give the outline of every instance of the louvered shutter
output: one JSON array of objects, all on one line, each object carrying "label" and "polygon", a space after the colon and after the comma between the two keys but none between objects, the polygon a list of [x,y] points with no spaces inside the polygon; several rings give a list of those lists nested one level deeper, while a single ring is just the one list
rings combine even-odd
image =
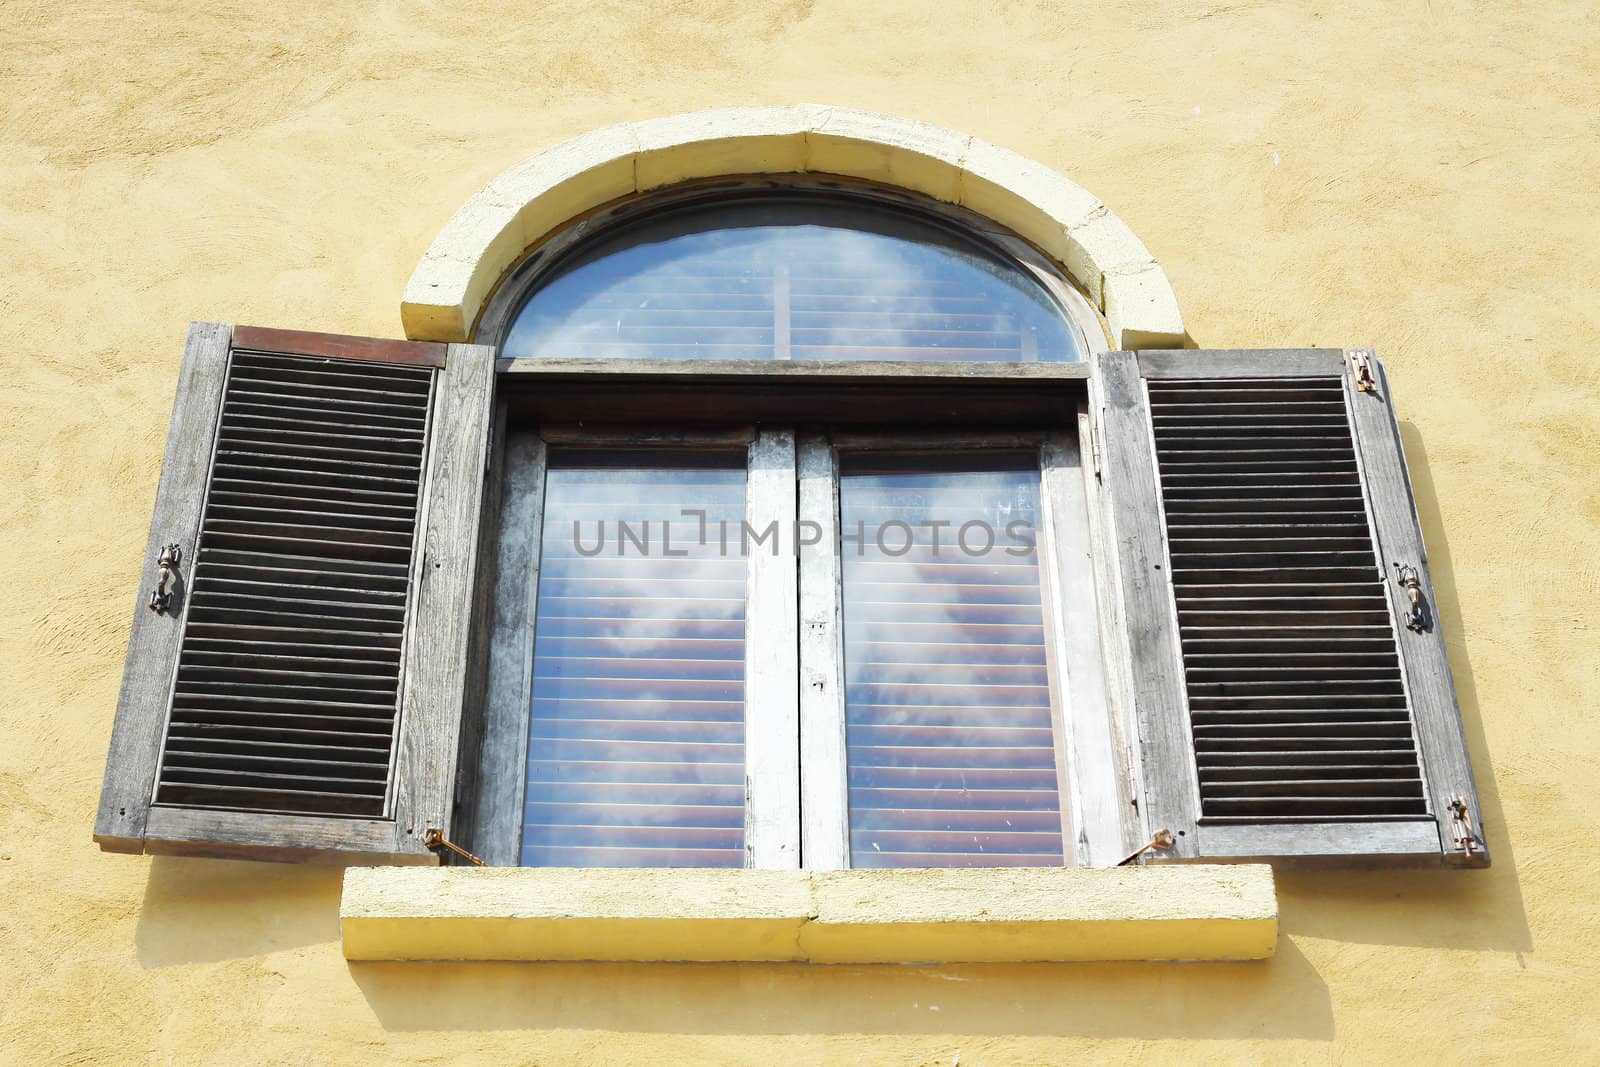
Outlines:
[{"label": "louvered shutter", "polygon": [[1174,831],[1177,858],[1389,859],[1486,866],[1478,804],[1387,378],[1371,353],[1316,350],[1115,352],[1101,360],[1106,470],[1126,610],[1148,829]]},{"label": "louvered shutter", "polygon": [[[344,862],[432,862],[423,837],[430,828],[449,829],[467,668],[467,649],[494,377],[492,349],[196,323],[185,348],[94,836],[105,850]],[[162,556],[176,557],[162,581]]]}]

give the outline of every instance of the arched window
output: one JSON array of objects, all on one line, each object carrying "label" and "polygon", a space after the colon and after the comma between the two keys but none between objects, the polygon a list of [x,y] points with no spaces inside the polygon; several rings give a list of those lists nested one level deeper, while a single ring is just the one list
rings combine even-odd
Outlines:
[{"label": "arched window", "polygon": [[969,137],[806,107],[665,121],[591,134],[507,170],[451,220],[406,287],[406,342],[208,323],[192,328],[149,548],[158,577],[136,625],[96,835],[109,849],[414,861],[456,839],[492,864],[792,868],[1111,865],[1155,848],[1178,858],[1358,857],[1484,865],[1475,796],[1383,368],[1363,350],[1189,351],[1170,285],[1140,242],[1092,196],[1045,169]]},{"label": "arched window", "polygon": [[[520,703],[514,824],[485,836],[496,860],[536,865],[775,866],[800,861],[801,819],[810,824],[804,862],[817,866],[1048,866],[1074,862],[1063,723],[1068,653],[1079,706],[1098,709],[1097,639],[1046,619],[1053,581],[1087,600],[1089,578],[1054,557],[1088,542],[1087,516],[1076,500],[1045,522],[1042,484],[1080,476],[1075,401],[1056,384],[1016,382],[1042,404],[960,417],[970,432],[925,437],[927,400],[893,388],[851,412],[821,397],[810,408],[781,410],[760,393],[804,390],[775,380],[707,411],[697,370],[743,378],[769,363],[928,365],[931,373],[996,372],[995,364],[1034,364],[1052,380],[1106,347],[1098,314],[1047,258],[991,220],[903,192],[813,175],[690,183],[639,196],[573,222],[533,249],[492,296],[476,336],[523,365],[631,367],[646,380],[593,406],[539,387],[538,411],[521,408],[529,456],[510,473],[509,500],[536,500],[541,522],[513,534],[540,566],[516,644],[533,655]],[[843,628],[801,653],[794,590],[829,606]],[[834,678],[808,709],[797,707],[800,672]],[[659,381],[657,367],[694,360],[686,395]],[[705,420],[752,424],[744,437],[704,436],[694,425]],[[799,735],[838,734],[838,750],[800,753]],[[606,428],[619,421],[648,426],[646,438]]]},{"label": "arched window", "polygon": [[519,271],[494,302],[485,323],[504,323],[502,355],[539,358],[801,360],[814,361],[1081,362],[1102,330],[1089,304],[1023,241],[984,222],[985,234],[947,206],[884,196],[864,186],[819,188],[796,179],[785,187],[766,182],[763,188],[673,191],[646,197],[552,242]]}]

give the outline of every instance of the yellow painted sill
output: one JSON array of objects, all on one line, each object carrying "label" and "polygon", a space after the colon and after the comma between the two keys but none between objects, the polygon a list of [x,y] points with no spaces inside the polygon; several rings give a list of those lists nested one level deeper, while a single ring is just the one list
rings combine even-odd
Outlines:
[{"label": "yellow painted sill", "polygon": [[1271,868],[1264,865],[1164,865],[1147,867],[954,870],[759,871],[755,870],[352,867],[346,872],[340,909],[344,955],[351,960],[778,961],[822,963],[924,963],[1258,959],[1272,956],[1277,938],[1277,905]]}]

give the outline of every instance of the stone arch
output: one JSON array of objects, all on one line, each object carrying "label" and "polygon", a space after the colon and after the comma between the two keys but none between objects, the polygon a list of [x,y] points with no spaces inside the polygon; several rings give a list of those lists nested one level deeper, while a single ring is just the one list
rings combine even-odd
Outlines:
[{"label": "stone arch", "polygon": [[1169,281],[1141,241],[1092,194],[1043,165],[977,138],[915,121],[819,104],[703,111],[598,129],[533,155],[498,175],[449,220],[414,271],[403,294],[402,319],[406,335],[416,340],[465,341],[496,284],[527,250],[577,215],[620,198],[688,180],[743,174],[816,172],[880,182],[956,204],[1008,227],[1059,263],[1104,315],[1114,343],[1122,348],[1182,346],[1185,326]]}]

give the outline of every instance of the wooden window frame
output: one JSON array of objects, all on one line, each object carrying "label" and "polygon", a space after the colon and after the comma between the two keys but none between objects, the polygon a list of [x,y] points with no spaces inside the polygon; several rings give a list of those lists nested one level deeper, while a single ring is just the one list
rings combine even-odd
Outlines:
[{"label": "wooden window frame", "polygon": [[[1006,228],[975,212],[894,186],[826,174],[723,176],[627,196],[580,215],[523,253],[497,284],[472,331],[479,342],[501,346],[526,299],[576,252],[603,234],[633,226],[663,212],[786,194],[875,206],[922,220],[987,250],[1033,279],[1056,304],[1083,357],[1083,362],[982,363],[766,361],[501,358],[498,364],[504,422],[541,424],[550,419],[606,423],[625,409],[631,423],[715,427],[748,422],[802,427],[790,443],[801,516],[825,526],[820,544],[797,546],[798,566],[811,576],[799,582],[797,657],[790,678],[798,678],[799,778],[792,793],[806,800],[799,813],[798,844],[808,867],[848,867],[848,797],[845,782],[839,635],[836,451],[818,448],[816,426],[866,433],[991,432],[995,426],[1075,427],[1082,440],[1054,447],[1054,458],[1093,454],[1086,394],[1092,359],[1110,348],[1105,322],[1089,300],[1050,258]],[[1110,770],[1109,803],[1074,794],[1072,800],[1098,829],[1076,843],[1078,862],[1108,863],[1137,832],[1124,730],[1106,703],[1103,726],[1085,730],[1121,752]],[[527,713],[499,690],[520,668],[508,661],[490,681],[489,722]],[[1053,515],[1060,515],[1075,491],[1070,477],[1059,471],[1042,474]],[[1105,551],[1095,544],[1092,580],[1100,605],[1113,586]],[[530,522],[537,516],[524,493],[513,489],[501,522]],[[495,639],[499,655],[531,659],[531,632],[525,637]],[[502,547],[501,566],[527,568],[526,547]],[[1086,535],[1097,539],[1105,527],[1084,496]],[[528,591],[506,591],[505,600],[522,619]],[[517,462],[543,462],[540,446],[522,443]],[[1067,577],[1060,564],[1044,568],[1048,590]],[[1099,493],[1092,465],[1082,464],[1089,492]],[[504,755],[479,773],[504,775]],[[484,845],[501,862],[503,844]],[[831,572],[835,596],[824,597]],[[1101,691],[1106,690],[1104,661],[1100,662]],[[488,830],[474,821],[473,837]]]},{"label": "wooden window frame", "polygon": [[[1019,380],[1014,366],[697,361],[690,367],[653,361],[500,360],[497,433],[488,498],[496,501],[485,559],[495,563],[484,595],[489,598],[483,734],[463,763],[458,836],[491,866],[517,864],[537,593],[544,476],[550,447],[749,448],[747,512],[759,529],[775,517],[787,531],[798,520],[821,526],[819,541],[751,555],[747,626],[780,637],[747,647],[747,865],[753,868],[849,868],[837,509],[839,453],[874,449],[1025,448],[1040,456],[1042,593],[1046,598],[1061,801],[1068,865],[1109,866],[1124,856],[1140,831],[1132,791],[1131,756],[1108,655],[1112,644],[1105,593],[1113,586],[1098,513],[1103,510],[1087,391],[1088,364],[1036,364]],[[667,421],[687,394],[699,397],[688,421]],[[779,422],[749,422],[752,409]],[[926,398],[907,413],[908,398]]]}]

